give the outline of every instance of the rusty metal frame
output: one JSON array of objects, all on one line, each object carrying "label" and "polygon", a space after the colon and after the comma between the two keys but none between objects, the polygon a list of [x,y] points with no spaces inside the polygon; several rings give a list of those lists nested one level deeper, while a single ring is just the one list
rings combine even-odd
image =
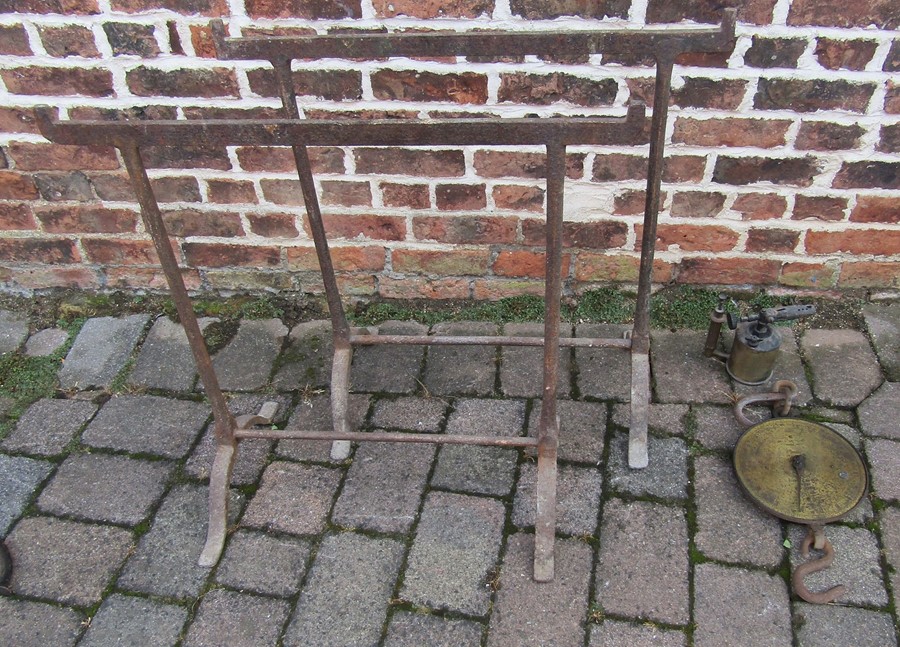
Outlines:
[{"label": "rusty metal frame", "polygon": [[[208,535],[199,563],[210,567],[218,561],[224,546],[228,488],[238,441],[247,438],[333,440],[332,456],[345,458],[353,441],[444,443],[536,448],[538,456],[534,578],[543,582],[554,578],[557,454],[559,427],[556,404],[560,347],[606,347],[630,350],[632,358],[631,417],[628,464],[634,469],[647,466],[647,423],[650,395],[649,336],[649,301],[671,75],[676,55],[685,52],[727,51],[734,38],[735,12],[727,9],[721,26],[681,29],[606,30],[575,32],[504,32],[344,35],[253,38],[226,38],[222,21],[212,21],[213,36],[220,59],[269,60],[275,71],[285,119],[270,120],[211,120],[123,122],[57,121],[51,108],[36,110],[41,134],[59,144],[106,145],[119,148],[138,199],[145,227],[153,241],[214,414],[217,449],[210,477]],[[381,335],[349,326],[339,293],[307,151],[313,145],[333,146],[542,145],[547,155],[547,203],[544,337],[473,337]],[[394,56],[484,56],[617,52],[652,56],[657,63],[638,292],[634,326],[629,339],[559,338],[565,157],[567,145],[642,143],[647,140],[643,105],[631,105],[624,117],[520,119],[487,118],[416,121],[378,120],[301,120],[290,75],[294,58],[380,58]],[[228,410],[141,157],[142,146],[252,145],[291,146],[322,274],[333,331],[334,351],[331,387],[333,430],[280,430],[252,429],[263,417],[234,418]],[[347,414],[352,347],[377,344],[540,346],[544,348],[542,408],[537,437],[466,436],[443,434],[363,433],[351,431]]]}]

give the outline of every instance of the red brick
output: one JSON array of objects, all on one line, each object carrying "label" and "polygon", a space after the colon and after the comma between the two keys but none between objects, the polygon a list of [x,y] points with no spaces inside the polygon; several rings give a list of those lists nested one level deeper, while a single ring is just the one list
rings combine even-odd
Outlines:
[{"label": "red brick", "polygon": [[719,146],[771,148],[784,145],[785,135],[792,122],[788,120],[717,118],[700,120],[690,118],[680,117],[676,119],[672,142],[691,145],[715,147]]},{"label": "red brick", "polygon": [[[646,190],[630,189],[621,192],[617,192],[614,198],[614,204],[613,215],[639,215],[644,214],[646,202]],[[667,195],[665,192],[661,192],[659,207],[665,202]]]},{"label": "red brick", "polygon": [[64,26],[50,26],[40,27],[38,31],[47,54],[53,57],[61,57],[76,56],[90,58],[96,58],[100,56],[95,43],[93,32],[89,28],[78,25],[66,25]]},{"label": "red brick", "polygon": [[13,4],[11,0],[2,6],[5,11],[13,11],[11,7],[15,7],[14,11],[20,13],[53,14],[82,15],[99,13],[97,0],[16,0]]},{"label": "red brick", "polygon": [[0,203],[0,231],[21,230],[31,230],[36,229],[37,225],[35,220],[28,205],[11,203]]},{"label": "red brick", "polygon": [[459,177],[465,174],[465,163],[463,152],[459,150],[417,150],[397,148],[363,148],[354,150],[357,174],[382,174],[411,175],[419,177]]},{"label": "red brick", "polygon": [[173,120],[178,118],[177,108],[173,106],[146,105],[124,108],[105,108],[90,106],[77,106],[69,109],[69,115],[70,119],[87,120],[116,121],[163,120]]},{"label": "red brick", "polygon": [[[492,150],[477,150],[474,156],[474,165],[476,173],[480,176],[485,178],[518,177],[541,179],[546,178],[546,155],[542,153],[519,152]],[[585,154],[568,154],[566,159],[567,177],[577,179],[583,176]]]},{"label": "red brick", "polygon": [[235,108],[208,107],[183,107],[184,114],[187,119],[276,119],[284,117],[281,108],[269,107]]},{"label": "red brick", "polygon": [[84,96],[103,97],[113,95],[112,76],[108,70],[89,68],[20,67],[1,70],[0,75],[11,94],[58,96]]},{"label": "red brick", "polygon": [[384,206],[389,207],[397,207],[413,209],[426,209],[430,207],[430,202],[429,189],[427,185],[417,184],[381,183],[380,186]]},{"label": "red brick", "polygon": [[634,180],[645,179],[647,175],[647,159],[641,156],[614,153],[610,154],[596,155],[592,171],[592,181],[597,182],[617,182],[625,180]]},{"label": "red brick", "polygon": [[807,121],[803,120],[795,144],[795,148],[813,150],[843,150],[857,148],[859,145],[860,137],[865,134],[865,128],[856,124],[847,125],[818,121]]},{"label": "red brick", "polygon": [[92,206],[76,206],[78,207],[48,208],[41,208],[35,211],[35,215],[41,222],[45,231],[52,233],[129,233],[135,231],[139,215],[134,211],[122,209],[110,209]]},{"label": "red brick", "polygon": [[752,220],[775,219],[780,218],[786,210],[787,202],[784,197],[776,194],[758,193],[740,194],[733,203],[732,210],[741,213],[743,220]]},{"label": "red brick", "polygon": [[900,253],[900,230],[847,230],[845,231],[808,231],[806,235],[806,251],[810,254],[830,254],[840,252],[855,254],[894,255]]},{"label": "red brick", "polygon": [[258,202],[253,184],[251,181],[237,180],[210,179],[206,181],[207,191],[207,195],[210,202],[222,204],[254,204]]},{"label": "red brick", "polygon": [[867,40],[840,40],[828,38],[818,38],[815,50],[815,56],[822,67],[832,70],[845,69],[856,71],[862,71],[873,56],[878,45],[877,41]]},{"label": "red brick", "polygon": [[[151,186],[158,203],[183,202],[200,202],[199,185],[194,177],[163,177],[151,179]],[[102,200],[136,202],[134,190],[127,176],[116,174],[92,174],[90,180],[98,197]]]},{"label": "red brick", "polygon": [[97,274],[90,268],[66,266],[43,266],[16,270],[12,272],[11,282],[24,289],[33,289],[64,288],[85,290],[92,289],[97,289],[101,287]]},{"label": "red brick", "polygon": [[147,67],[140,67],[127,71],[126,80],[131,92],[138,96],[201,97],[239,97],[239,89],[235,75],[232,70],[222,68],[208,69],[185,69],[165,70]]},{"label": "red brick", "polygon": [[205,16],[224,16],[229,14],[228,0],[112,0],[112,7],[114,11],[120,11],[130,13],[142,13],[154,9],[162,9],[188,15],[199,14]]},{"label": "red brick", "polygon": [[6,261],[22,263],[39,263],[62,264],[76,263],[82,260],[73,240],[66,239],[44,238],[0,238],[0,261]]},{"label": "red brick", "polygon": [[148,146],[141,149],[145,165],[149,168],[182,169],[207,168],[221,170],[231,170],[231,162],[224,147],[218,148],[178,147],[174,146]]},{"label": "red brick", "polygon": [[[159,258],[152,242],[144,240],[108,239],[83,239],[82,244],[87,254],[87,259],[91,262],[106,265],[159,265]],[[177,245],[173,243],[175,248],[177,253]]]},{"label": "red brick", "polygon": [[[385,250],[382,246],[370,245],[366,246],[330,246],[330,253],[334,269],[338,272],[379,272],[384,269],[385,261]],[[288,267],[292,270],[309,271],[319,271],[320,268],[315,248],[311,247],[288,247],[287,252]]]},{"label": "red brick", "polygon": [[34,175],[34,181],[42,199],[50,202],[67,201],[78,201],[85,202],[94,200],[94,195],[89,182],[87,176],[79,171],[74,172],[54,173],[39,173]]},{"label": "red brick", "polygon": [[498,101],[539,105],[549,105],[553,103],[563,101],[582,106],[592,106],[611,105],[615,99],[618,89],[616,81],[612,79],[597,80],[561,73],[555,73],[547,75],[520,73],[501,73],[501,83],[498,93]]},{"label": "red brick", "polygon": [[724,184],[745,185],[760,182],[767,182],[781,185],[808,186],[812,183],[814,177],[820,170],[816,159],[811,157],[775,158],[753,157],[736,157],[718,156],[713,175],[713,182]]},{"label": "red brick", "polygon": [[[303,97],[314,97],[327,100],[338,101],[357,100],[362,98],[362,77],[361,72],[352,70],[304,70],[292,72],[292,78],[297,95]],[[247,74],[251,90],[256,94],[269,97],[278,97],[279,93],[274,72],[270,69],[249,70]]]},{"label": "red brick", "polygon": [[477,300],[494,301],[508,297],[530,295],[544,297],[545,289],[543,280],[487,278],[478,278],[473,281],[473,298]]},{"label": "red brick", "polygon": [[496,208],[535,212],[544,212],[544,190],[540,187],[516,185],[497,185],[492,188],[492,195]]},{"label": "red brick", "polygon": [[331,19],[362,18],[360,0],[245,0],[246,9],[249,16],[253,18]]},{"label": "red brick", "polygon": [[380,277],[378,287],[379,295],[384,298],[403,299],[423,299],[434,300],[465,299],[469,298],[469,279],[458,278],[434,279],[423,277],[396,279],[389,277]]},{"label": "red brick", "polygon": [[827,196],[815,196],[797,195],[792,215],[793,220],[815,219],[825,221],[840,221],[844,219],[847,202],[846,198]]},{"label": "red brick", "polygon": [[196,267],[228,267],[237,266],[257,268],[264,267],[275,267],[281,265],[280,251],[278,247],[223,244],[217,243],[186,243],[182,246],[189,265]]},{"label": "red brick", "polygon": [[[636,256],[597,254],[580,252],[576,262],[575,277],[578,281],[589,282],[637,282],[639,275],[640,258]],[[655,258],[653,266],[653,281],[657,283],[668,283],[672,277],[672,265],[666,262]]]},{"label": "red brick", "polygon": [[[525,250],[500,251],[493,263],[493,270],[496,275],[511,277],[520,277],[541,278],[545,276],[546,264],[546,254],[542,252],[536,252]],[[561,266],[562,276],[567,276],[571,259],[570,254],[563,254]]]},{"label": "red brick", "polygon": [[900,114],[900,83],[888,80],[886,88],[886,93],[884,105],[885,112],[889,114]]},{"label": "red brick", "polygon": [[774,260],[747,258],[686,258],[681,261],[676,282],[690,284],[727,285],[740,285],[744,284],[755,285],[773,284],[777,282],[781,262]]},{"label": "red brick", "polygon": [[706,156],[678,155],[664,158],[664,164],[662,178],[663,182],[671,183],[682,182],[699,182],[702,178],[704,174],[706,163]]},{"label": "red brick", "polygon": [[[370,215],[363,215],[323,214],[323,221],[329,238],[339,238],[354,239],[358,237],[377,240],[403,240],[406,235],[405,218],[392,216]],[[308,223],[303,225],[308,230]]]},{"label": "red brick", "polygon": [[386,119],[397,120],[409,120],[418,118],[419,111],[398,109],[391,110],[383,109],[356,110],[342,109],[326,109],[306,108],[305,112],[307,119],[348,120],[382,120]]},{"label": "red brick", "polygon": [[[241,167],[248,172],[296,172],[296,166],[291,148],[286,147],[242,147],[237,149],[237,154]],[[343,174],[345,170],[344,163],[344,153],[340,148],[328,147],[313,147],[307,149],[313,173]]]},{"label": "red brick", "polygon": [[796,112],[814,112],[818,110],[844,110],[853,112],[864,113],[875,89],[875,84],[858,84],[843,80],[760,78],[757,93],[754,98],[755,109],[774,110],[788,110]]},{"label": "red brick", "polygon": [[510,7],[513,14],[531,20],[552,19],[567,16],[596,19],[608,17],[627,18],[630,0],[602,0],[591,2],[585,2],[581,0],[511,0]]},{"label": "red brick", "polygon": [[482,15],[490,16],[493,11],[494,5],[494,0],[456,0],[449,2],[438,0],[374,0],[373,4],[376,15],[381,18],[391,18],[402,15],[414,18],[428,19],[445,17],[450,18],[476,18]]},{"label": "red brick", "polygon": [[882,70],[886,72],[895,72],[900,71],[900,39],[895,39],[887,56],[883,65]]},{"label": "red brick", "polygon": [[746,244],[746,252],[762,252],[789,253],[793,252],[799,241],[799,232],[790,230],[778,229],[768,229],[757,228],[748,230],[748,238]]},{"label": "red brick", "polygon": [[487,99],[487,77],[482,74],[472,73],[450,74],[440,74],[410,70],[380,70],[371,75],[373,92],[376,99],[387,100],[422,101],[449,101],[461,104],[484,104]]},{"label": "red brick", "polygon": [[[712,225],[659,224],[657,230],[656,246],[660,250],[664,250],[673,245],[678,246],[681,251],[705,251],[718,252],[732,250],[736,245],[739,234],[725,227]],[[637,244],[636,242],[636,251],[640,251],[643,232],[643,226],[639,224],[636,228]]]},{"label": "red brick", "polygon": [[0,107],[0,132],[13,133],[37,133],[38,131],[33,111],[31,108]]},{"label": "red brick", "polygon": [[368,182],[361,182],[338,180],[324,180],[320,182],[321,188],[320,199],[323,205],[344,206],[371,206],[372,202],[371,188]]},{"label": "red brick", "polygon": [[894,262],[859,262],[855,263],[843,263],[838,283],[840,287],[854,288],[859,287],[877,287],[900,288],[900,263]]},{"label": "red brick", "polygon": [[286,36],[290,37],[314,35],[317,33],[315,29],[310,27],[284,26],[275,26],[273,27],[246,27],[242,29],[242,33],[243,37],[257,37]]},{"label": "red brick", "polygon": [[439,210],[462,211],[480,210],[486,207],[486,193],[484,185],[444,184],[438,184],[436,188],[436,205]]},{"label": "red brick", "polygon": [[844,162],[832,183],[833,188],[869,188],[900,189],[900,162],[874,161],[862,161],[858,162]]},{"label": "red brick", "polygon": [[895,224],[900,223],[900,198],[894,197],[858,196],[856,205],[851,212],[850,217],[850,222],[865,222],[888,223]]},{"label": "red brick", "polygon": [[38,192],[34,180],[31,176],[11,171],[0,171],[0,199],[9,200],[29,200],[38,198]]},{"label": "red brick", "polygon": [[204,236],[219,237],[230,237],[243,236],[244,234],[239,215],[235,213],[202,211],[191,209],[164,211],[163,218],[170,235],[178,237]]},{"label": "red brick", "polygon": [[[118,289],[161,290],[168,290],[169,286],[165,275],[160,268],[138,268],[127,266],[113,267],[104,268],[106,276],[106,287]],[[200,289],[202,284],[199,272],[191,268],[181,268],[180,273],[185,286],[190,291],[196,291]]]},{"label": "red brick", "polygon": [[721,2],[706,2],[702,0],[650,0],[647,11],[647,23],[666,23],[679,22],[683,20],[691,20],[702,23],[717,23],[722,20],[724,7],[738,7],[737,21],[759,25],[771,23],[775,0],[725,0]]},{"label": "red brick", "polygon": [[260,183],[264,199],[275,204],[294,206],[302,206],[305,204],[299,180],[272,180],[262,179]]},{"label": "red brick", "polygon": [[131,23],[122,23],[110,22],[103,25],[104,30],[114,55],[132,55],[144,58],[151,58],[159,55],[160,50],[154,34],[156,26]]},{"label": "red brick", "polygon": [[259,213],[249,213],[247,216],[250,223],[251,232],[257,235],[269,238],[295,238],[300,235],[296,225],[297,217],[292,214],[270,213],[263,214]]},{"label": "red brick", "polygon": [[[736,110],[741,103],[746,92],[747,81],[739,79],[713,79],[701,77],[686,77],[682,86],[672,91],[672,100],[674,104],[683,107],[692,107],[725,110]],[[653,93],[652,79],[649,79],[650,83],[646,104],[651,106]]]},{"label": "red brick", "polygon": [[16,24],[12,25],[4,25],[0,26],[0,54],[4,55],[23,56],[29,56],[33,53],[29,43],[27,34],[24,28],[21,24]]},{"label": "red brick", "polygon": [[724,204],[726,196],[722,193],[699,191],[681,191],[674,195],[670,214],[674,217],[690,217],[709,218],[714,217],[720,213]]},{"label": "red brick", "polygon": [[752,46],[744,53],[744,62],[746,66],[757,68],[796,68],[798,60],[806,48],[806,40],[799,38],[768,38],[760,36],[752,36]]},{"label": "red brick", "polygon": [[507,244],[515,242],[516,236],[517,219],[510,217],[480,216],[449,216],[445,217],[414,217],[413,222],[413,230],[415,238],[419,240],[431,240],[453,244]]},{"label": "red brick", "polygon": [[202,25],[190,25],[191,42],[196,56],[203,58],[216,58],[216,52],[211,30],[208,26]]},{"label": "red brick", "polygon": [[[596,222],[564,222],[562,243],[564,247],[573,248],[607,249],[621,247],[625,245],[627,238],[628,228],[625,223],[614,221],[600,221]],[[523,220],[522,227],[524,244],[545,247],[545,235],[546,229],[544,220],[529,219]]]},{"label": "red brick", "polygon": [[426,250],[409,250],[397,249],[392,252],[392,268],[394,272],[435,275],[442,276],[484,275],[487,271],[490,261],[490,253],[488,249],[478,250],[454,250],[448,251]]},{"label": "red brick", "polygon": [[809,25],[839,27],[866,27],[873,24],[882,29],[895,29],[900,27],[900,13],[894,0],[857,0],[848,2],[847,0],[793,0],[787,20],[787,25]]},{"label": "red brick", "polygon": [[779,280],[779,284],[795,287],[803,287],[823,289],[834,287],[836,280],[836,268],[827,264],[811,263],[784,263]]},{"label": "red brick", "polygon": [[891,152],[893,153],[900,152],[900,123],[889,125],[882,125],[880,133],[880,140],[878,146],[878,150],[884,152]]},{"label": "red brick", "polygon": [[112,170],[120,167],[113,148],[104,147],[84,146],[67,146],[52,144],[36,144],[20,142],[11,142],[8,146],[9,155],[16,163],[16,168],[23,171],[46,170]]}]

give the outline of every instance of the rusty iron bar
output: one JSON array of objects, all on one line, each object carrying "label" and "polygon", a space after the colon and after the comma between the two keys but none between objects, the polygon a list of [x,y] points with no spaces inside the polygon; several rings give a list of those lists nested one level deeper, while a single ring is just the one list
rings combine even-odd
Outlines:
[{"label": "rusty iron bar", "polygon": [[330,440],[381,442],[422,443],[511,447],[536,447],[539,443],[538,438],[526,437],[473,436],[450,434],[432,434],[393,432],[353,432],[339,433],[334,431],[316,430],[277,430],[255,429],[237,429],[234,434],[238,439],[303,440],[315,440],[326,441]]},{"label": "rusty iron bar", "polygon": [[[350,340],[353,345],[379,345],[383,344],[398,345],[470,345],[543,347],[545,342],[543,337],[487,336],[465,336],[363,335],[351,334]],[[630,339],[602,338],[569,338],[563,337],[558,339],[559,346],[564,347],[593,348],[619,348],[625,350],[630,349],[631,343]]]}]

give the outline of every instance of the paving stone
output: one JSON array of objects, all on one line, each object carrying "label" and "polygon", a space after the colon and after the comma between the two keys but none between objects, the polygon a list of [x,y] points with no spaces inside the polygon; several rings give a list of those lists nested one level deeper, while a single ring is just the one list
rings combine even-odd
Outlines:
[{"label": "paving stone", "polygon": [[[579,348],[574,351],[577,370],[577,382],[580,394],[605,400],[629,401],[631,390],[631,355],[627,350],[616,348]],[[625,332],[631,329],[627,326],[606,324],[584,324],[576,327],[576,337],[607,338],[622,339]]]},{"label": "paving stone", "polygon": [[42,511],[59,515],[69,515],[88,520],[131,525],[144,521],[151,509],[162,496],[173,467],[169,462],[139,460],[125,457],[99,454],[76,454],[70,456],[61,464],[53,478],[38,498],[38,506]]},{"label": "paving stone", "polygon": [[731,389],[725,368],[720,362],[703,356],[703,348],[705,341],[705,333],[698,331],[680,331],[674,332],[658,330],[651,333],[651,363],[653,380],[655,384],[656,401],[667,403],[730,403]]},{"label": "paving stone", "polygon": [[[598,469],[562,465],[558,467],[557,488],[557,531],[569,535],[584,536],[593,534],[596,528],[602,485],[602,475]],[[535,522],[536,489],[537,483],[537,467],[535,463],[524,463],[521,469],[515,495],[513,513],[513,523],[519,527],[533,527]]]},{"label": "paving stone", "polygon": [[0,354],[15,352],[22,344],[28,335],[29,329],[29,325],[27,317],[11,312],[4,310],[0,310]]},{"label": "paving stone", "polygon": [[167,647],[177,643],[188,615],[187,609],[175,605],[165,604],[151,600],[114,593],[107,598],[93,617],[84,638],[78,643],[82,647],[115,647],[127,645],[146,647]]},{"label": "paving stone", "polygon": [[223,557],[219,564],[216,574],[216,581],[220,584],[243,591],[283,597],[293,596],[299,591],[301,582],[306,572],[306,566],[310,551],[310,543],[304,540],[286,537],[280,537],[242,530],[235,533],[230,539]]},{"label": "paving stone", "polygon": [[647,468],[637,470],[629,468],[627,459],[628,447],[628,433],[615,433],[612,439],[608,464],[609,483],[615,491],[636,496],[651,496],[666,499],[687,499],[687,469],[688,449],[686,443],[681,438],[662,438],[651,435],[648,439],[648,449],[650,460]]},{"label": "paving stone", "polygon": [[[557,411],[560,421],[558,456],[559,460],[599,464],[602,458],[606,428],[607,409],[605,404],[564,400],[557,400]],[[535,401],[529,418],[528,435],[534,437],[538,436],[542,402]],[[536,450],[528,449],[530,455],[536,455]]]},{"label": "paving stone", "polygon": [[819,418],[831,422],[835,422],[845,424],[854,424],[854,416],[852,411],[836,409],[822,406],[816,406],[814,405],[801,408],[794,409],[791,415],[795,413],[799,415],[806,415],[813,419]]},{"label": "paving stone", "polygon": [[[248,485],[256,483],[267,463],[275,441],[263,439],[244,439],[239,442],[232,473],[231,485]],[[288,395],[282,394],[264,393],[260,394],[238,394],[228,402],[229,410],[236,416],[257,414],[265,402],[273,401],[279,404],[273,423],[281,424],[285,421],[290,410],[291,400]],[[215,439],[215,425],[209,425],[185,466],[185,472],[192,477],[200,479],[208,479],[217,447]]]},{"label": "paving stone", "polygon": [[294,534],[314,534],[322,531],[341,477],[341,471],[330,468],[283,462],[270,463],[263,474],[261,485],[250,502],[241,523],[245,526],[272,530]]},{"label": "paving stone", "polygon": [[[286,428],[293,429],[326,431],[333,428],[330,396],[320,394],[301,401],[294,410]],[[280,440],[275,451],[279,456],[296,460],[305,460],[329,463],[334,463],[330,456],[332,441],[314,441]],[[361,394],[349,394],[348,415],[351,430],[356,431],[362,426],[369,408],[369,396]]]},{"label": "paving stone", "polygon": [[196,617],[189,628],[183,644],[187,647],[219,647],[226,644],[230,647],[262,647],[266,645],[275,646],[282,628],[290,610],[288,601],[266,598],[218,589],[208,592],[202,599]]},{"label": "paving stone", "polygon": [[42,455],[55,455],[61,453],[80,429],[96,412],[97,406],[90,402],[73,400],[43,399],[31,405],[19,419],[15,428],[2,443],[3,449]]},{"label": "paving stone", "polygon": [[[493,393],[497,363],[497,349],[493,346],[433,346],[429,348],[424,377],[424,386],[431,395],[466,395],[485,396]],[[497,334],[497,326],[488,322],[454,322],[436,324],[432,329],[432,334],[444,336],[489,336]]]},{"label": "paving stone", "polygon": [[733,389],[740,398],[753,393],[768,392],[774,391],[774,383],[782,379],[791,381],[799,388],[792,406],[804,406],[812,401],[812,390],[807,379],[796,336],[791,328],[778,326],[778,329],[782,336],[782,343],[771,376],[763,384],[752,386],[744,385],[732,379]]},{"label": "paving stone", "polygon": [[800,625],[797,634],[799,647],[844,647],[848,645],[856,647],[893,647],[897,645],[892,618],[889,614],[857,608],[835,605],[818,605],[799,603],[794,606],[795,624]]},{"label": "paving stone", "polygon": [[124,529],[94,524],[90,525],[71,521],[46,517],[30,517],[18,523],[6,540],[14,565],[10,587],[14,594],[51,599],[69,605],[90,606],[99,601],[111,578],[125,560],[132,545],[132,534]]},{"label": "paving stone", "polygon": [[890,381],[900,381],[900,302],[892,303],[871,303],[864,306],[863,311],[864,320],[882,367]]},{"label": "paving stone", "polygon": [[606,619],[600,626],[591,626],[589,647],[620,647],[626,645],[630,647],[686,647],[687,643],[685,634],[676,630],[663,629],[648,623],[636,625],[620,621]]},{"label": "paving stone", "polygon": [[399,542],[388,539],[376,539],[348,533],[324,537],[284,638],[285,647],[304,645],[324,647],[343,645],[374,645],[378,643],[404,553],[404,546]]},{"label": "paving stone", "polygon": [[[543,365],[544,349],[540,347],[503,346],[501,353],[500,374],[501,392],[508,397],[540,397],[543,393]],[[571,350],[567,348],[560,348],[560,352],[557,393],[559,397],[567,397],[571,391]],[[507,336],[522,337],[544,337],[544,323],[511,323],[504,326],[503,334]],[[561,325],[560,336],[566,338],[571,337],[571,326]]]},{"label": "paving stone", "polygon": [[298,324],[292,328],[288,337],[288,346],[279,358],[277,370],[272,382],[276,389],[290,391],[307,388],[321,388],[330,385],[333,356],[332,330],[330,320],[317,320]]},{"label": "paving stone", "polygon": [[21,515],[40,483],[46,479],[53,469],[53,464],[48,462],[29,458],[8,456],[0,454],[0,536],[4,536],[17,518]]},{"label": "paving stone", "polygon": [[69,335],[67,331],[57,328],[48,328],[35,333],[28,338],[25,348],[25,355],[31,357],[45,357],[51,355],[57,351],[68,341]]},{"label": "paving stone", "polygon": [[[457,445],[443,445],[440,450],[437,464],[431,482],[434,487],[459,491],[506,496],[512,487],[518,450],[496,447]],[[449,417],[446,433],[464,435],[517,436],[521,434],[525,419],[525,400],[495,400],[463,399],[456,402],[455,408]]]},{"label": "paving stone", "polygon": [[70,609],[36,602],[0,597],[0,644],[17,647],[68,647],[74,645],[81,630],[83,616]]},{"label": "paving stone", "polygon": [[519,533],[510,537],[500,573],[500,586],[492,611],[487,643],[489,647],[540,645],[545,647],[583,644],[591,569],[592,551],[588,544],[574,539],[558,539],[555,544],[555,578],[550,583],[536,583],[533,578],[534,536]]},{"label": "paving stone", "polygon": [[440,431],[448,405],[447,401],[436,397],[426,398],[411,396],[404,396],[396,399],[381,399],[376,402],[372,419],[372,425],[379,428],[407,430],[422,433],[435,433]]},{"label": "paving stone", "polygon": [[[735,418],[731,407],[703,406],[693,406],[692,410],[695,423],[695,439],[708,449],[733,450],[738,439],[745,430]],[[761,422],[771,417],[770,409],[763,407],[755,407],[744,412],[752,420]]]},{"label": "paving stone", "polygon": [[[413,393],[420,386],[419,377],[425,350],[425,346],[399,345],[388,345],[384,344],[355,348],[351,372],[351,390],[358,392],[387,393]],[[414,322],[388,321],[377,327],[380,335],[408,335],[419,336],[428,334],[428,327]]]},{"label": "paving stone", "polygon": [[279,354],[288,330],[279,319],[251,320],[244,319],[241,323],[236,335],[226,346],[213,357],[213,366],[216,372],[221,389],[225,391],[249,391],[261,388],[267,384],[275,361]]},{"label": "paving stone", "polygon": [[403,533],[408,531],[416,516],[436,450],[434,445],[403,443],[364,443],[357,450],[347,474],[341,494],[334,506],[332,522],[340,526],[388,533],[392,532]]},{"label": "paving stone", "polygon": [[[193,388],[197,375],[196,365],[183,326],[162,315],[155,321],[142,346],[134,368],[128,379],[129,384],[140,387],[161,389],[178,392],[187,392]],[[198,323],[202,332],[217,319],[211,318],[199,318]]]},{"label": "paving stone", "polygon": [[883,379],[877,359],[864,335],[854,330],[834,330],[814,329],[806,332],[801,341],[802,348],[812,374],[813,384],[813,391],[818,399],[832,406],[857,406],[876,388],[880,385]]},{"label": "paving stone", "polygon": [[481,647],[484,630],[483,625],[467,620],[457,620],[399,610],[394,613],[389,625],[384,647],[421,647],[426,645],[430,647]]},{"label": "paving stone", "polygon": [[[685,420],[689,410],[689,406],[685,404],[664,404],[650,403],[648,426],[651,431],[668,435],[685,436],[686,432]],[[630,428],[630,404],[624,403],[618,403],[613,406],[612,420],[614,425],[625,428]]]},{"label": "paving stone", "polygon": [[[809,590],[814,592],[823,591],[839,584],[844,584],[848,591],[837,602],[871,606],[884,606],[889,602],[882,577],[878,542],[874,534],[863,528],[850,528],[833,524],[826,526],[826,535],[834,547],[835,559],[829,569],[808,575],[804,580]],[[794,547],[791,551],[792,570],[807,560],[800,556],[800,545],[808,530],[805,526],[790,525],[788,535]],[[813,550],[811,558],[816,554]]]},{"label": "paving stone", "polygon": [[762,511],[749,500],[739,488],[731,463],[715,456],[700,456],[694,459],[694,480],[697,528],[694,539],[697,549],[708,557],[720,561],[741,564],[751,564],[767,568],[775,568],[780,564],[784,556],[781,524],[776,518]]},{"label": "paving stone", "polygon": [[900,382],[886,382],[858,407],[857,411],[862,429],[868,436],[878,436],[900,440],[900,387]]},{"label": "paving stone", "polygon": [[900,582],[900,508],[885,508],[879,514],[881,534],[886,560],[891,567],[890,576],[895,602]]},{"label": "paving stone", "polygon": [[[154,518],[150,529],[141,539],[136,550],[126,564],[117,582],[117,588],[165,597],[184,599],[197,597],[210,573],[210,568],[200,567],[197,563],[206,538],[208,511],[208,488],[192,485],[175,486],[167,495]],[[242,497],[233,493],[229,496],[229,524],[234,523],[243,502]]]},{"label": "paving stone", "polygon": [[790,607],[786,584],[782,578],[761,572],[723,566],[711,562],[695,566],[694,587],[694,616],[695,622],[694,647],[740,647],[748,644],[748,637],[752,637],[754,647],[782,647],[792,644]]},{"label": "paving stone", "polygon": [[486,615],[490,605],[490,590],[487,585],[497,564],[505,517],[505,508],[500,502],[489,499],[433,491],[427,497],[409,556],[401,597],[414,604],[477,616]]},{"label": "paving stone", "polygon": [[606,501],[602,517],[599,558],[597,569],[595,595],[604,612],[626,617],[647,619],[673,624],[685,624],[690,620],[689,607],[689,570],[687,525],[683,509],[639,501],[627,503],[617,499]]},{"label": "paving stone", "polygon": [[58,376],[61,388],[85,390],[92,388],[108,388],[114,379],[126,365],[149,320],[149,314],[136,314],[121,318],[103,317],[89,319],[81,329],[66,357]]},{"label": "paving stone", "polygon": [[897,477],[900,472],[900,442],[883,439],[865,441],[865,453],[871,466],[870,475],[872,489],[877,497],[890,501],[900,500],[900,481]]},{"label": "paving stone", "polygon": [[109,400],[82,434],[82,443],[86,445],[136,453],[146,453],[169,458],[181,458],[189,452],[210,414],[209,406],[203,403],[143,395],[121,395]]}]

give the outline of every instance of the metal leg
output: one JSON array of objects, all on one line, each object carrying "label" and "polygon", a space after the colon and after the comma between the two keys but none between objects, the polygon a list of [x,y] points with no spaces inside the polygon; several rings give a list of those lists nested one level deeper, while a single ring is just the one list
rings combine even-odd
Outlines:
[{"label": "metal leg", "polygon": [[204,567],[210,567],[215,565],[221,557],[225,541],[228,507],[228,492],[235,455],[235,446],[220,444],[217,448],[210,476],[209,493],[209,514],[207,538],[197,564]]},{"label": "metal leg", "polygon": [[[348,416],[349,385],[350,369],[352,354],[352,348],[335,349],[334,354],[331,385],[331,399],[333,427],[336,432],[346,433],[351,431]],[[337,440],[333,442],[330,456],[334,460],[344,460],[349,457],[351,442],[343,440]]]}]

